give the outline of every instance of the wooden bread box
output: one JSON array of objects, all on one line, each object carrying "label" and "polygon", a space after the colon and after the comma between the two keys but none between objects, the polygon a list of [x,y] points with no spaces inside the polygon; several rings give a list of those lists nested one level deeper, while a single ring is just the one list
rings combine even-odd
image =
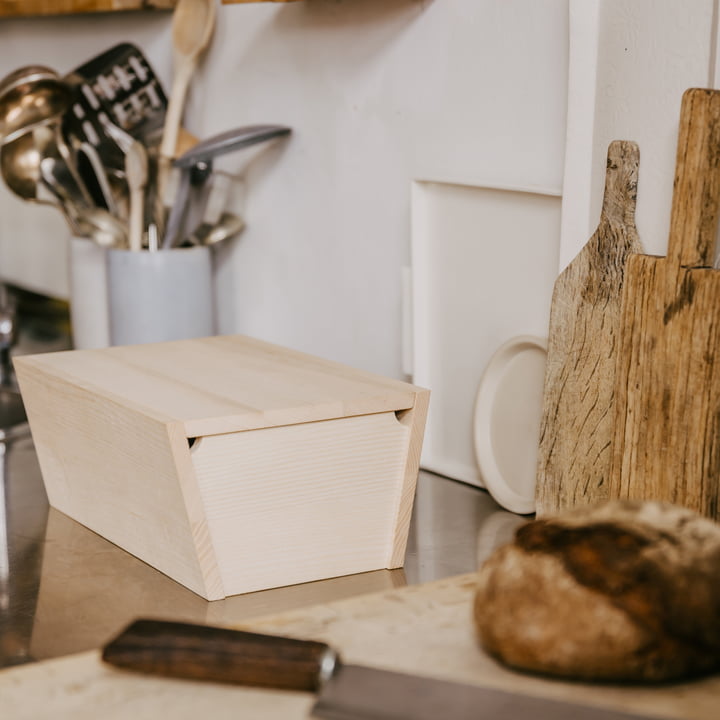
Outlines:
[{"label": "wooden bread box", "polygon": [[202,339],[20,356],[14,361],[50,505],[209,600],[274,587],[403,565],[429,396],[428,390],[243,336],[218,336]]}]

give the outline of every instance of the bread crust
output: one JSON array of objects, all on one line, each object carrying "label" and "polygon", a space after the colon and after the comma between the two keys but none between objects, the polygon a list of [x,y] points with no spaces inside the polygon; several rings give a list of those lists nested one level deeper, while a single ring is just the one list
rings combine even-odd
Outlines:
[{"label": "bread crust", "polygon": [[518,528],[513,542],[497,550],[480,568],[474,606],[474,617],[480,643],[489,653],[510,666],[532,672],[586,680],[659,682],[696,676],[720,670],[720,525],[683,508],[659,502],[616,501],[536,520]]}]

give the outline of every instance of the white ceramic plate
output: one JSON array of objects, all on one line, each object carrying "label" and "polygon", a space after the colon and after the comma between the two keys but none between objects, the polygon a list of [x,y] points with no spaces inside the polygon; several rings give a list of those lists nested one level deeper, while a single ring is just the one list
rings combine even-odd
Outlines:
[{"label": "white ceramic plate", "polygon": [[481,378],[475,405],[473,433],[476,459],[486,487],[498,504],[514,513],[529,514],[535,511],[536,469],[543,396],[544,376],[547,352],[546,339],[530,335],[514,337],[499,348],[492,356]]}]

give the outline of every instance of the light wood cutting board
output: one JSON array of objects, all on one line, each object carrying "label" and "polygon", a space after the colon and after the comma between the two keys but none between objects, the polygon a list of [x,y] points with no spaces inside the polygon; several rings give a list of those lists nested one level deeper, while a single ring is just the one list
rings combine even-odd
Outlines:
[{"label": "light wood cutting board", "polygon": [[608,498],[608,481],[612,461],[613,415],[616,351],[620,329],[621,297],[626,261],[630,253],[640,253],[641,249],[634,218],[638,180],[639,150],[635,143],[615,140],[608,148],[605,191],[598,229],[581,251],[557,278],[552,297],[536,482],[536,514],[540,516],[578,505],[594,503]]},{"label": "light wood cutting board", "polygon": [[[367,595],[256,620],[244,625],[243,629],[324,640],[340,650],[346,661],[498,688],[533,695],[650,714],[660,718],[682,718],[688,720],[717,720],[717,709],[720,703],[720,675],[697,682],[651,688],[602,686],[546,680],[513,672],[500,666],[478,648],[474,637],[471,612],[476,576],[467,574],[423,585]],[[21,720],[154,720],[165,717],[177,720],[259,718],[266,720],[296,720],[307,717],[314,698],[302,693],[268,691],[147,677],[104,666],[94,651],[0,672],[0,694],[3,720]]]},{"label": "light wood cutting board", "polygon": [[622,302],[621,334],[617,370],[617,392],[611,497],[662,500],[682,505],[718,521],[720,514],[720,271],[713,268],[720,199],[720,91],[690,89],[683,95],[667,257],[633,256],[628,259]]}]

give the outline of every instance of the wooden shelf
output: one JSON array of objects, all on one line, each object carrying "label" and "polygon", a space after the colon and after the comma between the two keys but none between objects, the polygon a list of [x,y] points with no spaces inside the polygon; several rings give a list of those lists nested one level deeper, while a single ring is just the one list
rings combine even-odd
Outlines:
[{"label": "wooden shelf", "polygon": [[122,11],[143,10],[168,10],[174,7],[176,0],[0,0],[0,17],[22,17]]},{"label": "wooden shelf", "polygon": [[245,3],[266,2],[293,2],[298,0],[221,0],[221,4],[236,4]]},{"label": "wooden shelf", "polygon": [[[111,12],[142,10],[171,10],[178,0],[0,0],[0,17],[23,17],[74,14]],[[298,0],[221,0],[221,4],[232,4],[256,2],[293,2]]]}]

